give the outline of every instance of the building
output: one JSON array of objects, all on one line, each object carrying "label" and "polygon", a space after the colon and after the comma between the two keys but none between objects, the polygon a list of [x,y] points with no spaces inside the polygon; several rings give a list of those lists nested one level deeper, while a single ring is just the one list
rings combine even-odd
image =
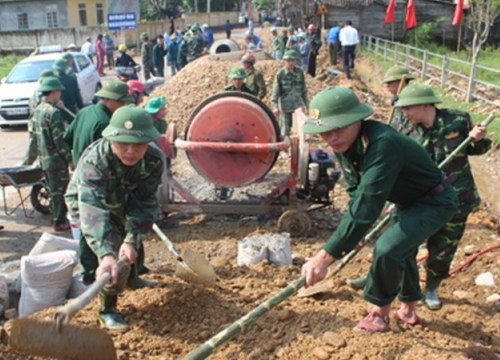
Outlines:
[{"label": "building", "polygon": [[80,0],[67,0],[68,27],[96,26],[100,26],[106,23],[107,13],[107,0],[88,0],[84,1]]},{"label": "building", "polygon": [[9,0],[0,0],[0,31],[9,31],[33,29],[51,29],[68,27],[67,4],[67,0],[49,0],[27,1],[19,0],[15,1]]}]

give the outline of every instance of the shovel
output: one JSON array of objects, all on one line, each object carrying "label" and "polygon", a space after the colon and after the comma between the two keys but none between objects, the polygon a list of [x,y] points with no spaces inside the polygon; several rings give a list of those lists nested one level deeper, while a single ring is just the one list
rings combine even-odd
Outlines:
[{"label": "shovel", "polygon": [[[9,343],[10,347],[17,351],[36,356],[42,356],[60,359],[85,360],[89,359],[98,360],[117,360],[116,353],[112,339],[106,331],[96,328],[80,327],[68,324],[70,318],[89,303],[102,289],[110,281],[111,273],[104,273],[82,294],[65,305],[56,309],[54,322],[42,321],[31,318],[18,319],[13,321]],[[125,265],[125,260],[119,259],[117,268],[121,269]]]},{"label": "shovel", "polygon": [[207,260],[192,250],[187,248],[183,251],[182,255],[176,250],[173,244],[157,225],[153,223],[153,230],[165,244],[170,252],[176,259],[178,264],[175,275],[186,281],[207,286],[215,286],[216,279],[216,275],[214,270]]}]

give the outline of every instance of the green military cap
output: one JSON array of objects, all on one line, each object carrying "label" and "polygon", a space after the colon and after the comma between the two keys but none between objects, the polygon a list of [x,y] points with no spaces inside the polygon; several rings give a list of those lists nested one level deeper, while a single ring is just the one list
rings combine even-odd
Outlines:
[{"label": "green military cap", "polygon": [[387,83],[401,80],[403,77],[407,80],[411,80],[415,79],[415,78],[406,67],[400,66],[393,66],[387,71],[383,80],[383,83]]},{"label": "green military cap", "polygon": [[146,110],[149,114],[155,114],[159,112],[167,103],[167,100],[165,96],[160,96],[149,99],[145,108]]},{"label": "green military cap", "polygon": [[283,58],[285,60],[297,60],[299,59],[299,55],[296,51],[292,49],[293,50],[287,50],[284,55]]},{"label": "green military cap", "polygon": [[194,24],[190,29],[190,31],[195,31],[200,32],[201,30],[200,26],[198,24]]},{"label": "green military cap", "polygon": [[107,99],[122,101],[128,103],[134,103],[135,101],[133,97],[128,93],[129,89],[127,84],[119,80],[112,80],[104,84],[103,88],[98,91],[95,96]]},{"label": "green military cap", "polygon": [[401,91],[398,101],[393,105],[396,107],[402,107],[415,105],[428,104],[434,104],[441,103],[441,101],[435,94],[432,88],[426,85],[422,84],[410,84]]},{"label": "green military cap", "polygon": [[65,88],[64,87],[57,77],[51,76],[53,77],[48,77],[42,80],[38,89],[39,92],[46,92],[51,91],[64,90]]},{"label": "green military cap", "polygon": [[240,66],[236,66],[231,69],[229,76],[232,79],[245,79],[247,76],[246,72],[244,68]]},{"label": "green military cap", "polygon": [[303,129],[305,133],[322,133],[345,127],[363,119],[370,115],[375,111],[370,107],[360,102],[356,95],[351,89],[344,87],[329,87],[316,95],[312,100],[310,104],[309,118],[305,123]]},{"label": "green military cap", "polygon": [[142,39],[146,39],[149,38],[148,34],[145,32],[144,32],[140,34],[140,38]]},{"label": "green military cap", "polygon": [[70,53],[67,52],[62,55],[62,59],[66,60],[64,61],[73,60],[73,55]]},{"label": "green military cap", "polygon": [[66,60],[62,59],[58,59],[53,63],[52,68],[55,70],[65,71],[67,68],[67,64]]},{"label": "green military cap", "polygon": [[132,104],[121,107],[114,112],[111,118],[109,125],[102,132],[103,137],[115,142],[136,144],[147,143],[157,140],[161,135],[153,125],[153,121],[151,117],[144,108]]}]

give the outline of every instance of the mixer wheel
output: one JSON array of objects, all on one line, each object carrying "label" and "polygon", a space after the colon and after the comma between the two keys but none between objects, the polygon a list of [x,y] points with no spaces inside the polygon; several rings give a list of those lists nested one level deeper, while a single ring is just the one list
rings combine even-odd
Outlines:
[{"label": "mixer wheel", "polygon": [[278,227],[280,231],[289,233],[291,237],[307,236],[312,228],[311,221],[309,215],[305,212],[300,210],[287,210],[282,214],[278,220]]}]

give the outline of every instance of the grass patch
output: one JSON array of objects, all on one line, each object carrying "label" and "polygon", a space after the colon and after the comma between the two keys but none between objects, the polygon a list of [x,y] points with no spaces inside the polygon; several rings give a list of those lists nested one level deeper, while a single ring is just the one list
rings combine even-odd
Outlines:
[{"label": "grass patch", "polygon": [[1,79],[7,76],[8,74],[17,63],[24,58],[24,56],[8,55],[9,56],[4,56],[0,57],[0,79]]},{"label": "grass patch", "polygon": [[[474,123],[480,122],[487,118],[488,114],[478,113],[477,111],[473,111],[474,108],[477,108],[478,102],[467,103],[461,99],[456,98],[447,94],[446,91],[437,86],[433,86],[434,89],[443,102],[438,107],[455,109],[465,111],[469,113]],[[383,69],[384,72],[394,65],[392,61],[384,61],[382,57],[374,53],[366,51],[363,51],[363,56],[367,58],[373,64]],[[488,127],[488,136],[496,143],[500,143],[500,108],[495,112],[497,116],[493,122]],[[500,50],[498,55],[500,57]],[[491,108],[491,105],[487,106]]]}]

